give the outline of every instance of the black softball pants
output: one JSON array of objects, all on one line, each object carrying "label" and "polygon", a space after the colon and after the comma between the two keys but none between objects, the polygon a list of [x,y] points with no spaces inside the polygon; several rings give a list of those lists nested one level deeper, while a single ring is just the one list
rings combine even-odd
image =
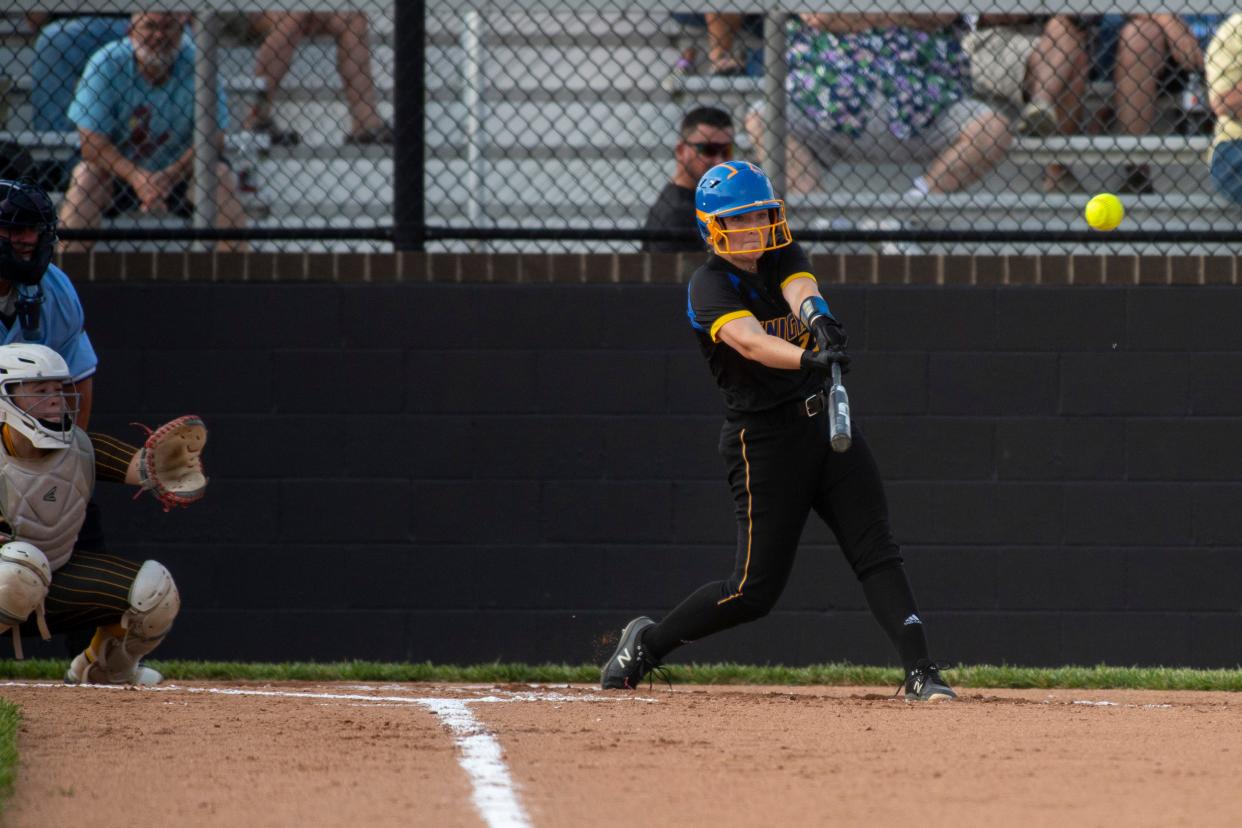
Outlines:
[{"label": "black softball pants", "polygon": [[646,645],[657,659],[682,644],[769,614],[786,585],[807,518],[813,510],[832,531],[859,580],[883,568],[898,568],[904,584],[900,553],[889,526],[887,502],[879,472],[864,435],[855,424],[852,447],[845,453],[835,453],[830,447],[827,415],[808,417],[790,404],[774,411],[727,420],[722,429],[719,449],[728,467],[728,478],[734,496],[738,538],[735,567],[729,579],[708,583],[689,596],[643,636]]}]

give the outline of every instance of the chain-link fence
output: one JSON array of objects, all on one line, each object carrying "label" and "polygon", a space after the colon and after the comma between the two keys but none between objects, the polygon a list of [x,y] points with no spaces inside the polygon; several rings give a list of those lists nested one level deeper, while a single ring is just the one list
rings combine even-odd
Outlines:
[{"label": "chain-link fence", "polygon": [[[195,15],[173,12],[86,14],[75,11],[82,3],[67,3],[0,17],[0,91],[0,150],[7,177],[31,177],[54,195],[67,250],[91,245],[74,234],[101,228],[136,239],[195,226],[215,228],[227,235],[316,231],[300,241],[246,241],[251,248],[332,246],[321,237],[335,232],[362,236],[391,225],[393,133],[393,14],[363,14],[345,7],[335,12],[231,10],[215,2]],[[217,76],[210,96],[202,94],[204,69]],[[132,247],[134,242],[108,240],[108,247]],[[221,240],[220,248],[242,247],[239,240]]]},{"label": "chain-link fence", "polygon": [[[327,11],[298,0],[273,13],[252,2],[186,1],[196,14],[83,15],[65,0],[61,6],[0,17],[3,68],[0,143],[9,175],[29,175],[55,194],[65,234],[100,227],[135,238],[182,227],[240,228],[250,248],[388,248],[392,236],[435,250],[615,250],[699,248],[691,192],[703,170],[728,159],[759,162],[786,198],[794,236],[831,249],[900,252],[1072,250],[1105,238],[1137,249],[1228,250],[1242,235],[1242,24],[1222,13],[1134,11],[1083,1],[1058,14],[961,14],[940,4],[892,1],[886,14],[864,0],[842,11],[708,0],[690,7],[677,0],[504,0],[415,4],[418,25],[372,0]],[[1094,192],[1117,192],[1128,211],[1121,229],[1106,237],[1088,229],[1082,209]],[[412,59],[422,71],[400,75]],[[421,75],[422,85],[394,82]]]}]

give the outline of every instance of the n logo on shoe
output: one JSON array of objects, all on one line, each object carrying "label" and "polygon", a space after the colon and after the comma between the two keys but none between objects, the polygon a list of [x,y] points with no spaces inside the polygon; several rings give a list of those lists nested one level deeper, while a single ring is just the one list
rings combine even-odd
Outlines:
[{"label": "n logo on shoe", "polygon": [[624,669],[632,659],[632,656],[626,647],[617,657],[617,661],[619,666]]},{"label": "n logo on shoe", "polygon": [[54,486],[43,496],[42,500],[48,502],[56,502],[56,495],[58,487]]}]

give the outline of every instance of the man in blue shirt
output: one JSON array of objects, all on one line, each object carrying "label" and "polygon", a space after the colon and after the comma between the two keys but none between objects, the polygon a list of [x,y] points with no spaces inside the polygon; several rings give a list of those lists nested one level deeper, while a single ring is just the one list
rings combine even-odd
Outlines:
[{"label": "man in blue shirt", "polygon": [[[138,207],[143,213],[190,215],[193,210],[187,198],[194,157],[194,47],[183,35],[186,17],[169,13],[138,13],[131,17],[129,37],[105,45],[91,57],[80,79],[67,115],[79,130],[82,160],[75,167],[60,213],[61,226],[71,229],[97,228],[103,218]],[[231,171],[222,163],[216,168],[219,176],[217,227],[242,227],[245,219]],[[227,124],[227,109],[221,88],[217,118],[222,130]],[[67,250],[85,250],[90,244],[80,242],[65,245]]]}]

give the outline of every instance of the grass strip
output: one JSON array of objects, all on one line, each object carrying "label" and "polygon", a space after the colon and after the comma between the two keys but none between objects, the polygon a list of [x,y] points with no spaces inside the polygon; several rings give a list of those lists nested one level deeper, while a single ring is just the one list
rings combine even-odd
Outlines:
[{"label": "grass strip", "polygon": [[[358,661],[327,663],[245,663],[165,660],[148,662],[171,680],[418,682],[468,683],[596,683],[600,677],[598,665],[491,663],[464,666],[423,663],[393,663]],[[1081,666],[1037,668],[1002,665],[976,665],[945,670],[945,676],[953,686],[971,688],[1118,689],[1242,691],[1242,669],[1217,670],[1153,667]],[[839,686],[898,686],[903,676],[898,668],[835,663],[797,667],[724,664],[676,664],[668,666],[671,680],[676,684],[832,685]],[[0,660],[0,679],[39,680],[61,680],[66,663],[58,660]]]},{"label": "grass strip", "polygon": [[20,708],[16,704],[0,698],[0,815],[3,814],[13,790],[18,764],[18,752],[17,741],[21,718]]}]

